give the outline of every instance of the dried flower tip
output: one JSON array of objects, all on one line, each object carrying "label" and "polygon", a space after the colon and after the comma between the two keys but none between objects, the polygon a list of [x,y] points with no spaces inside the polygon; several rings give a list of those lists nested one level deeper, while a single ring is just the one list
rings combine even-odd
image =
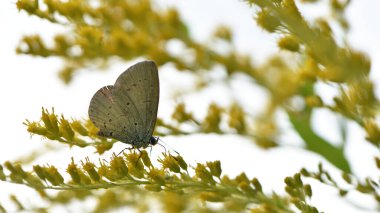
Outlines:
[{"label": "dried flower tip", "polygon": [[79,168],[78,170],[76,163],[75,165],[74,160],[72,157],[72,162],[68,165],[67,170],[67,171],[70,175],[73,181],[74,182],[78,184],[82,183],[81,182],[81,179],[79,173]]},{"label": "dried flower tip", "polygon": [[284,181],[285,182],[287,186],[294,188],[296,184],[295,185],[294,181],[292,177],[286,177]]},{"label": "dried flower tip", "polygon": [[307,184],[305,185],[304,185],[303,189],[307,197],[308,196],[310,199],[312,196],[312,190],[311,185]]},{"label": "dried flower tip", "polygon": [[377,157],[375,157],[375,160],[377,168],[380,169],[380,159]]},{"label": "dried flower tip", "polygon": [[83,165],[83,168],[87,173],[93,181],[98,182],[100,181],[100,177],[99,173],[95,170],[95,165],[87,160],[86,161]]},{"label": "dried flower tip", "polygon": [[219,133],[220,131],[219,125],[220,125],[221,120],[221,116],[223,109],[214,103],[211,103],[208,109],[208,113],[201,126],[203,131],[207,133],[211,132],[215,132]]},{"label": "dried flower tip", "polygon": [[278,46],[282,49],[287,50],[293,52],[298,52],[300,47],[300,43],[299,42],[294,36],[288,35],[289,36],[282,37],[278,42]]},{"label": "dried flower tip", "polygon": [[88,132],[86,128],[82,125],[80,121],[74,120],[76,121],[71,122],[71,127],[78,133],[83,136],[88,136]]},{"label": "dried flower tip", "polygon": [[183,103],[179,103],[176,107],[171,117],[180,123],[188,121],[193,120],[193,115],[191,113],[187,112],[185,108],[185,104]]},{"label": "dried flower tip", "polygon": [[59,131],[58,120],[57,115],[54,114],[54,108],[52,109],[52,113],[48,113],[50,112],[46,109],[42,108],[42,112],[41,119],[43,122],[47,130],[53,134],[54,136],[58,136],[59,135]]},{"label": "dried flower tip", "polygon": [[74,121],[70,123],[71,127],[77,132],[81,135],[84,136],[88,136],[88,132],[86,128],[83,126],[81,122],[77,121]]},{"label": "dried flower tip", "polygon": [[237,180],[232,180],[226,175],[224,175],[221,179],[221,183],[229,186],[235,187],[239,184],[235,181]]},{"label": "dried flower tip", "polygon": [[110,165],[111,172],[115,173],[119,178],[124,177],[128,175],[128,168],[123,158],[124,157],[118,156],[120,157],[115,157],[111,160]]},{"label": "dried flower tip", "polygon": [[198,163],[196,169],[195,167],[195,172],[196,176],[202,180],[203,181],[209,183],[215,183],[215,181],[212,176],[210,172],[206,168],[203,164]]},{"label": "dried flower tip", "polygon": [[214,37],[222,39],[227,41],[231,41],[232,39],[232,32],[230,28],[226,26],[222,25],[220,26],[218,26],[214,33]]},{"label": "dried flower tip", "polygon": [[15,195],[11,194],[10,196],[10,200],[17,206],[18,210],[23,210],[25,209],[23,205],[22,204]]},{"label": "dried flower tip", "polygon": [[246,132],[246,122],[245,118],[246,116],[241,106],[236,103],[234,103],[230,109],[229,114],[229,119],[228,124],[229,126],[237,131],[237,133],[242,134]]},{"label": "dried flower tip", "polygon": [[262,192],[262,186],[258,179],[257,178],[253,178],[251,182],[257,191]]},{"label": "dried flower tip", "polygon": [[201,200],[205,201],[214,202],[220,202],[224,201],[224,196],[221,195],[221,194],[213,192],[202,192],[200,195]]},{"label": "dried flower tip", "polygon": [[[40,179],[44,180],[48,179],[49,182],[51,182],[48,177],[49,175],[45,170],[45,168],[38,165],[34,165],[33,168],[34,171]],[[51,184],[55,185],[54,178],[53,179],[50,175],[50,179],[52,179],[54,183]]]},{"label": "dried flower tip", "polygon": [[343,174],[342,172],[342,177],[347,183],[351,184],[352,183],[352,179],[350,175],[348,173],[344,172]]},{"label": "dried flower tip", "polygon": [[110,150],[113,146],[114,143],[106,142],[101,142],[103,143],[98,143],[95,148],[96,148],[97,152],[97,153],[102,154],[106,151]]},{"label": "dried flower tip", "polygon": [[161,169],[158,169],[154,168],[150,170],[148,174],[148,177],[154,181],[154,182],[160,184],[158,185],[163,185],[165,182],[165,171]]},{"label": "dried flower tip", "polygon": [[304,210],[306,206],[305,202],[298,199],[294,199],[296,200],[292,200],[292,204],[293,202],[297,208],[301,210]]},{"label": "dried flower tip", "polygon": [[27,176],[25,171],[22,169],[21,165],[17,164],[13,165],[8,161],[7,160],[4,164],[9,171],[11,171],[10,177],[12,181],[18,183],[22,183],[23,181],[26,177]]},{"label": "dried flower tip", "polygon": [[215,177],[216,177],[220,178],[221,172],[222,174],[221,164],[219,160],[218,161],[210,162],[208,162],[206,163],[211,172],[211,174]]},{"label": "dried flower tip", "polygon": [[73,77],[73,76],[75,69],[76,68],[69,66],[67,66],[65,67],[59,71],[58,75],[61,80],[66,84],[70,83]]},{"label": "dried flower tip", "polygon": [[364,127],[367,133],[366,140],[370,141],[371,143],[375,145],[379,145],[380,143],[380,129],[374,120],[366,120],[364,123]]},{"label": "dried flower tip", "polygon": [[256,193],[255,191],[251,186],[249,182],[240,182],[239,184],[239,188],[243,190],[245,192],[252,195]]},{"label": "dried flower tip", "polygon": [[188,165],[185,160],[184,160],[182,156],[178,155],[174,157],[177,161],[179,166],[184,170],[187,171],[188,167]]},{"label": "dried flower tip", "polygon": [[307,169],[303,168],[302,168],[300,172],[304,177],[310,177],[310,173]]},{"label": "dried flower tip", "polygon": [[4,165],[11,173],[15,173],[16,171],[12,163],[8,161],[6,161],[5,163],[4,161]]},{"label": "dried flower tip", "polygon": [[91,183],[91,179],[81,170],[77,169],[79,170],[77,170],[80,177],[80,180],[82,184],[89,184]]},{"label": "dried flower tip", "polygon": [[29,173],[27,173],[25,179],[25,180],[28,184],[29,185],[33,188],[37,189],[39,188],[43,188],[44,186],[44,185],[41,181],[41,179],[40,179],[34,175],[33,175]]},{"label": "dried flower tip", "polygon": [[39,7],[38,0],[21,0],[17,1],[16,5],[19,11],[20,10],[22,9],[28,12],[29,13],[34,13],[34,11],[38,10]]},{"label": "dried flower tip", "polygon": [[27,174],[23,169],[20,164],[15,164],[17,165],[14,165],[15,174],[16,174],[23,178],[24,180],[27,176]]},{"label": "dried flower tip", "polygon": [[28,126],[27,129],[27,131],[33,134],[42,135],[42,136],[46,135],[47,131],[47,129],[36,122],[31,122],[31,123],[27,121],[27,122],[23,123],[26,124]]},{"label": "dried flower tip", "polygon": [[301,174],[300,173],[296,173],[293,177],[296,185],[300,187],[304,185],[303,184],[301,177]]},{"label": "dried flower tip", "polygon": [[278,18],[277,18],[272,15],[265,9],[260,12],[257,13],[256,22],[261,27],[269,32],[273,32],[277,30],[280,27],[281,23]]},{"label": "dried flower tip", "polygon": [[321,33],[326,36],[330,36],[332,32],[332,30],[329,24],[326,19],[321,18],[317,18],[319,19],[315,19],[317,20],[315,21],[318,28]]},{"label": "dried flower tip", "polygon": [[[49,181],[50,182],[54,185],[64,184],[62,183],[64,183],[64,179],[62,175],[58,172],[57,168],[53,166],[49,166],[48,168],[44,168],[44,169],[47,174],[46,176]],[[55,181],[51,181],[52,178]]]},{"label": "dried flower tip", "polygon": [[115,180],[114,176],[112,176],[112,175],[109,168],[105,165],[104,164],[100,164],[100,167],[98,169],[98,173],[100,176],[101,177],[106,177],[108,180],[113,181]]},{"label": "dried flower tip", "polygon": [[75,134],[70,125],[68,121],[62,116],[62,118],[60,120],[60,124],[59,128],[60,130],[60,134],[66,139],[70,141],[73,140],[74,136],[74,134]]},{"label": "dried flower tip", "polygon": [[346,190],[341,190],[343,189],[339,190],[339,195],[343,197],[347,195],[348,191]]},{"label": "dried flower tip", "polygon": [[6,178],[2,165],[0,165],[0,180],[5,181],[6,179]]},{"label": "dried flower tip", "polygon": [[285,191],[291,196],[294,197],[298,197],[299,193],[297,189],[288,185],[285,187]]},{"label": "dried flower tip", "polygon": [[152,164],[148,154],[146,151],[147,150],[142,150],[141,153],[141,158],[143,162],[146,167],[152,167]]},{"label": "dried flower tip", "polygon": [[246,183],[250,182],[248,178],[244,172],[239,175],[235,177],[236,182],[238,183],[243,182],[248,182]]},{"label": "dried flower tip", "polygon": [[128,166],[129,164],[131,165],[137,169],[139,170],[143,170],[144,166],[142,162],[141,163],[141,159],[142,153],[137,153],[135,151],[128,153],[124,153],[124,155],[129,163]]},{"label": "dried flower tip", "polygon": [[180,173],[180,167],[177,161],[173,156],[169,154],[169,155],[164,154],[164,159],[159,159],[159,161],[164,169],[168,169],[173,172],[178,173]]},{"label": "dried flower tip", "polygon": [[144,168],[141,161],[139,161],[140,167],[136,167],[136,163],[128,162],[127,167],[128,165],[129,170],[129,174],[137,178],[144,178],[144,175],[146,171],[142,168]]}]

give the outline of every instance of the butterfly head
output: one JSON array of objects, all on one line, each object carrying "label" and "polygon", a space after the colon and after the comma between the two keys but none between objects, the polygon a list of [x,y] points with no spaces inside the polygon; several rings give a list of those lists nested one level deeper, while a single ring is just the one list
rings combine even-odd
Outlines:
[{"label": "butterfly head", "polygon": [[154,145],[156,145],[158,143],[159,137],[155,137],[151,136],[149,143],[149,144]]}]

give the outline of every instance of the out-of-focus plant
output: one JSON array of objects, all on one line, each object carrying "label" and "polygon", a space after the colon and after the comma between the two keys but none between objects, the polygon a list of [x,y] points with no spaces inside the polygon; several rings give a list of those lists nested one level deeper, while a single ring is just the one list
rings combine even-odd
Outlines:
[{"label": "out-of-focus plant", "polygon": [[[207,115],[203,119],[195,118],[184,103],[179,103],[174,110],[171,122],[157,119],[156,135],[185,135],[198,133],[236,134],[250,138],[259,146],[267,149],[280,146],[281,127],[276,119],[276,112],[285,112],[293,129],[303,140],[305,149],[323,157],[343,173],[339,181],[320,165],[317,172],[306,168],[284,179],[286,194],[264,191],[258,179],[250,179],[244,173],[234,178],[222,174],[222,168],[219,161],[189,166],[181,156],[165,154],[158,160],[159,166],[154,166],[145,151],[140,154],[133,151],[96,164],[88,159],[78,165],[74,159],[67,167],[67,177],[51,165],[34,165],[32,170],[25,171],[20,164],[7,162],[0,166],[0,180],[26,185],[37,190],[42,198],[49,202],[47,206],[26,206],[14,196],[10,198],[20,210],[24,209],[45,211],[57,204],[66,204],[76,199],[94,198],[97,204],[92,211],[98,212],[128,206],[143,212],[148,210],[152,199],[161,205],[163,211],[172,212],[224,211],[279,212],[319,212],[311,203],[312,186],[304,182],[310,177],[336,189],[342,197],[353,191],[369,195],[380,204],[379,180],[368,178],[361,180],[351,171],[350,160],[345,156],[346,144],[343,125],[341,144],[335,145],[314,131],[312,124],[312,115],[319,109],[326,109],[344,118],[344,122],[355,122],[367,133],[365,140],[378,150],[380,143],[380,129],[376,119],[378,111],[378,100],[374,92],[374,85],[369,77],[371,64],[366,55],[353,49],[345,42],[336,41],[330,22],[338,23],[342,31],[348,33],[349,25],[344,14],[350,1],[329,0],[330,19],[322,17],[309,22],[304,18],[294,0],[245,0],[248,6],[255,8],[255,20],[258,26],[270,33],[278,35],[278,48],[292,54],[293,64],[280,53],[271,57],[262,66],[254,66],[249,55],[242,54],[233,44],[233,31],[225,26],[220,26],[211,37],[216,41],[222,41],[231,47],[229,51],[221,53],[210,43],[204,44],[193,39],[187,30],[192,27],[184,22],[176,9],[158,10],[149,0],[97,1],[18,0],[17,5],[20,10],[67,28],[67,32],[55,36],[53,44],[49,45],[38,35],[24,36],[17,49],[17,53],[46,57],[56,56],[62,59],[65,63],[58,76],[68,85],[78,70],[84,71],[89,68],[104,68],[110,60],[116,57],[123,60],[130,60],[139,57],[149,58],[159,65],[171,63],[180,71],[192,72],[196,76],[200,76],[217,65],[226,71],[228,81],[237,73],[243,73],[255,83],[268,91],[269,101],[264,112],[256,118],[247,113],[241,103],[235,102],[228,107],[223,107],[213,103],[209,106]],[[84,148],[92,145],[100,155],[110,149],[116,141],[97,136],[97,128],[88,120],[68,120],[43,108],[40,121],[24,121],[28,131],[57,142]],[[325,103],[323,95],[316,88],[317,84],[330,85],[336,88],[338,92],[332,104]],[[183,47],[183,54],[172,54],[167,47],[173,41],[181,43]],[[208,86],[210,82],[203,82],[195,91]],[[193,126],[192,131],[181,127],[185,124]],[[49,188],[59,190],[57,194],[48,193]],[[379,158],[375,158],[374,163],[380,168]],[[301,3],[311,4],[319,0],[305,1]],[[202,205],[214,202],[219,206]],[[295,99],[303,104],[294,104]],[[345,182],[344,186],[340,185],[341,179]]]}]

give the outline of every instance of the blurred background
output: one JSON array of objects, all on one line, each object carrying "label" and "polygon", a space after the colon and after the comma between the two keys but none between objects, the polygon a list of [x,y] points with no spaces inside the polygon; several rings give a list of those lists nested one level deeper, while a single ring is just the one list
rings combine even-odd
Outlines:
[{"label": "blurred background", "polygon": [[[112,84],[127,67],[145,58],[136,58],[128,62],[116,59],[104,70],[92,68],[76,73],[71,83],[67,85],[60,80],[57,74],[65,62],[56,56],[47,58],[16,54],[16,50],[23,36],[37,34],[49,41],[55,34],[67,32],[65,26],[54,24],[18,10],[14,0],[0,2],[1,42],[0,46],[1,70],[0,85],[2,98],[0,112],[0,129],[2,133],[0,156],[0,162],[17,160],[35,150],[41,149],[45,143],[52,143],[60,149],[58,154],[54,152],[41,155],[35,162],[43,164],[49,162],[64,171],[72,156],[79,161],[88,156],[93,159],[100,158],[93,148],[67,147],[37,136],[31,137],[23,124],[24,120],[38,121],[41,114],[41,106],[50,110],[53,106],[56,114],[63,114],[67,118],[86,119],[89,103],[94,93],[102,86]],[[234,134],[221,135],[215,134],[198,134],[160,137],[168,146],[180,153],[192,166],[199,162],[221,160],[223,173],[234,176],[244,171],[250,178],[257,177],[262,183],[264,190],[284,193],[284,178],[297,172],[303,167],[314,169],[321,161],[331,173],[339,176],[339,171],[319,155],[302,149],[302,139],[292,132],[291,126],[281,111],[275,116],[281,126],[281,147],[263,149],[252,143],[252,139]],[[214,44],[222,51],[229,48],[234,48],[250,57],[255,65],[264,64],[270,55],[281,53],[286,57],[287,53],[277,47],[278,36],[266,32],[257,26],[254,19],[255,10],[242,1],[214,0],[209,1],[193,0],[154,0],[154,7],[163,10],[173,7],[177,8],[182,19],[188,26],[190,35],[196,42],[207,43],[215,42],[209,38],[220,24],[225,25],[233,30],[233,47]],[[206,88],[199,91],[191,91],[194,86],[202,83],[190,73],[185,71],[179,72],[173,64],[165,64],[159,68],[160,84],[160,99],[158,117],[169,120],[177,104],[183,102],[196,118],[205,118],[209,103],[216,103],[221,106],[227,106],[236,101],[242,104],[246,112],[253,116],[258,115],[264,111],[268,100],[267,91],[253,84],[246,76],[237,74],[225,85],[226,74],[221,67],[213,67],[208,77],[214,82]],[[366,53],[371,61],[371,78],[375,83],[376,96],[380,91],[377,86],[380,82],[380,41],[379,14],[380,2],[371,0],[352,1],[346,12],[347,19],[351,27],[347,35],[347,41],[352,48]],[[346,155],[350,162],[354,174],[361,178],[369,176],[377,178],[380,174],[373,161],[373,157],[379,154],[369,143],[364,143],[365,133],[358,125],[348,123],[349,127]],[[314,191],[312,203],[325,212],[373,212],[376,202],[361,194],[350,195],[347,199],[339,199],[336,190],[313,181]],[[340,143],[339,124],[341,118],[322,108],[314,114],[313,127],[315,131],[330,141]],[[33,196],[34,191],[24,186],[0,182],[0,201],[5,207],[9,201],[9,193],[20,194],[26,203],[35,203]],[[328,16],[328,9],[322,0],[318,5],[299,4],[302,13],[308,20],[320,16]],[[320,86],[318,89],[328,102],[336,91],[329,86]],[[172,41],[167,47],[175,54],[183,54],[182,45]],[[121,143],[115,145],[112,149],[100,157],[106,159],[113,153],[123,149],[126,145]],[[76,205],[57,209],[62,212],[75,212]],[[152,158],[156,157],[164,150],[160,147],[153,147]],[[343,32],[338,32],[334,35],[339,39]],[[87,207],[91,207],[91,202],[87,202]]]}]

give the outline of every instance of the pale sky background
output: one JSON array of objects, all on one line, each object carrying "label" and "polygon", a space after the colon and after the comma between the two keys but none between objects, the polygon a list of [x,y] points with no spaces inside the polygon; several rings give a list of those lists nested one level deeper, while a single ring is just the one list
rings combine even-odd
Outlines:
[{"label": "pale sky background", "polygon": [[[15,48],[22,36],[37,33],[47,38],[65,29],[34,17],[29,17],[23,12],[18,12],[14,0],[0,1],[0,25],[1,29],[0,52],[0,87],[2,98],[0,109],[0,123],[1,137],[0,162],[16,159],[39,147],[44,143],[54,143],[36,136],[31,138],[22,122],[26,119],[37,121],[41,113],[41,106],[50,109],[54,107],[56,112],[70,118],[87,118],[88,103],[96,90],[105,85],[113,84],[119,74],[134,62],[115,63],[105,72],[81,72],[75,78],[71,85],[65,86],[57,77],[57,72],[63,62],[55,58],[34,58],[15,54]],[[283,180],[286,176],[292,175],[303,167],[316,169],[318,162],[325,160],[315,154],[306,152],[296,146],[300,144],[299,139],[290,135],[283,139],[287,146],[267,151],[261,150],[248,139],[235,136],[218,136],[213,134],[162,138],[168,145],[178,151],[192,166],[199,162],[221,160],[224,173],[234,177],[244,171],[250,178],[258,177],[266,191],[276,190],[282,194],[284,185]],[[275,44],[275,36],[266,33],[256,26],[252,18],[255,10],[238,0],[211,0],[207,1],[197,0],[159,0],[159,7],[164,8],[171,5],[177,6],[195,38],[205,43],[216,25],[223,23],[233,28],[235,33],[234,42],[240,51],[251,53],[256,63],[264,61],[266,56],[278,50]],[[375,0],[353,0],[348,12],[349,22],[352,26],[348,39],[352,46],[367,53],[372,61],[372,79],[380,84],[380,27],[380,2]],[[217,85],[204,93],[204,95],[188,95],[183,100],[196,110],[196,115],[202,116],[209,102],[214,101],[223,105],[228,104],[235,95],[239,101],[247,104],[247,108],[259,111],[265,101],[264,93],[256,88],[248,87],[246,79],[237,77],[232,84],[233,93]],[[355,125],[350,125],[350,139],[347,152],[354,171],[361,177],[371,176],[376,178],[380,175],[374,164],[373,157],[379,152],[363,141],[364,132]],[[314,193],[312,203],[320,210],[326,212],[371,212],[356,207],[343,199],[336,199],[337,191],[312,181]],[[187,75],[182,73],[176,81],[171,78],[173,67],[165,66],[160,69],[161,94],[158,116],[166,118],[176,104],[170,98],[173,94],[171,88],[183,85],[191,85],[192,79]],[[78,162],[88,156],[92,159],[98,158],[93,149],[65,148],[60,155],[44,155],[37,163],[49,162],[63,171],[73,155]],[[8,201],[9,192],[18,194],[20,199],[26,203],[35,203],[34,192],[26,187],[0,182],[0,203],[7,208],[12,208]],[[339,137],[332,129],[336,128],[329,112],[321,111],[317,113],[318,121],[317,130],[333,141],[339,142]],[[359,207],[372,209],[374,202],[362,195],[349,196],[349,200],[354,201]],[[306,7],[301,11],[309,17],[325,13],[327,8]],[[247,90],[256,91],[255,102],[250,101]],[[57,212],[78,211],[76,207],[57,209]],[[152,158],[164,150],[156,147],[153,151]],[[333,167],[325,164],[332,174],[340,175]],[[112,150],[121,150],[125,145],[120,143]],[[91,207],[91,203],[87,203],[82,209]],[[321,87],[323,91],[330,92],[329,88]],[[108,159],[110,152],[101,157]],[[378,85],[376,92],[380,92]]]}]

